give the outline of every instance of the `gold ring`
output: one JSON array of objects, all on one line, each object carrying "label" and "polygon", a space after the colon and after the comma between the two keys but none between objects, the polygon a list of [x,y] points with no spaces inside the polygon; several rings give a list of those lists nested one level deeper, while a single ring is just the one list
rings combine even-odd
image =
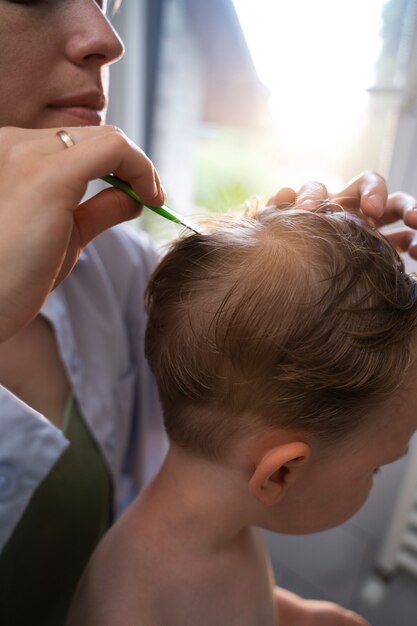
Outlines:
[{"label": "gold ring", "polygon": [[75,145],[75,142],[66,130],[61,130],[56,133],[56,134],[61,140],[64,144],[66,148],[69,148]]}]

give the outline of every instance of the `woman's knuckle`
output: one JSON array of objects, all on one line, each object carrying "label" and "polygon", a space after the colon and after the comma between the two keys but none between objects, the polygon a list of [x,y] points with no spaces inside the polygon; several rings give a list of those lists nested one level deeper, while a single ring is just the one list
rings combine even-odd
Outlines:
[{"label": "woman's knuckle", "polygon": [[364,172],[364,174],[370,176],[368,177],[373,177],[382,182],[385,184],[386,182],[385,178],[378,172],[374,170],[368,170]]},{"label": "woman's knuckle", "polygon": [[108,141],[112,143],[111,144],[114,149],[119,149],[126,146],[127,145],[127,141],[126,137],[120,129],[116,128],[110,132],[108,136]]}]

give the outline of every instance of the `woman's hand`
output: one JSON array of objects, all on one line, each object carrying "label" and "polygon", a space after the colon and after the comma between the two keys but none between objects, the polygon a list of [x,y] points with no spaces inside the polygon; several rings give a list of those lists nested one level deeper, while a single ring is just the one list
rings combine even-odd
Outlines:
[{"label": "woman's hand", "polygon": [[159,206],[165,201],[165,194],[153,165],[146,155],[117,128],[110,126],[97,127],[79,127],[67,129],[75,145],[67,149],[57,133],[58,129],[29,130],[7,127],[0,128],[0,342],[4,340],[31,321],[38,312],[51,289],[70,272],[85,245],[109,227],[137,216],[141,208],[121,190],[108,188],[80,205],[89,182],[112,172],[127,181],[144,201]]},{"label": "woman's hand", "polygon": [[325,185],[319,182],[311,181],[304,184],[298,192],[290,188],[284,188],[278,191],[267,203],[280,207],[295,203],[300,207],[311,210],[316,208],[325,201],[331,200],[341,205],[347,210],[358,212],[371,219],[377,227],[389,225],[399,221],[403,223],[399,230],[383,232],[399,252],[408,252],[412,258],[417,259],[417,200],[405,192],[398,192],[388,195],[386,183],[383,177],[373,171],[364,172],[347,183],[344,188],[334,193],[329,193]]},{"label": "woman's hand", "polygon": [[306,600],[293,593],[275,586],[274,593],[277,608],[278,622],[279,626],[369,626],[368,622],[356,613],[345,609],[337,604],[330,602],[315,600]]}]

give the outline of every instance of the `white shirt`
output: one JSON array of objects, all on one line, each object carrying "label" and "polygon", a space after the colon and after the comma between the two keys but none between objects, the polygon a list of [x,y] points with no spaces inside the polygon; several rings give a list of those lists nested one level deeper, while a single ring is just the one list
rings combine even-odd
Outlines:
[{"label": "white shirt", "polygon": [[[156,260],[155,253],[146,234],[120,226],[104,233],[87,246],[71,274],[48,298],[41,312],[52,324],[61,356],[72,388],[86,422],[102,451],[114,480],[119,503],[122,497],[125,505],[158,469],[167,449],[156,385],[145,360],[143,346],[146,323],[143,302],[143,294]],[[60,430],[5,389],[0,386],[0,551],[6,543],[33,493],[60,457],[69,443]]]}]

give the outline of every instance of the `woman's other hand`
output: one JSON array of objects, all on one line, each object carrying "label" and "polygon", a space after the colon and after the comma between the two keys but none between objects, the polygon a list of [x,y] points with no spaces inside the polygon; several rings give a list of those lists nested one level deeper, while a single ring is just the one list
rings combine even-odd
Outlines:
[{"label": "woman's other hand", "polygon": [[306,182],[298,191],[288,187],[280,189],[267,203],[280,207],[295,203],[301,208],[313,210],[325,202],[330,200],[340,205],[347,210],[359,213],[371,220],[373,224],[379,228],[399,222],[399,228],[391,231],[384,230],[385,235],[399,252],[407,252],[412,258],[417,259],[417,202],[415,198],[404,192],[396,192],[389,195],[384,178],[375,172],[365,171],[350,181],[340,190],[333,193],[329,192],[323,183],[315,181]]}]

